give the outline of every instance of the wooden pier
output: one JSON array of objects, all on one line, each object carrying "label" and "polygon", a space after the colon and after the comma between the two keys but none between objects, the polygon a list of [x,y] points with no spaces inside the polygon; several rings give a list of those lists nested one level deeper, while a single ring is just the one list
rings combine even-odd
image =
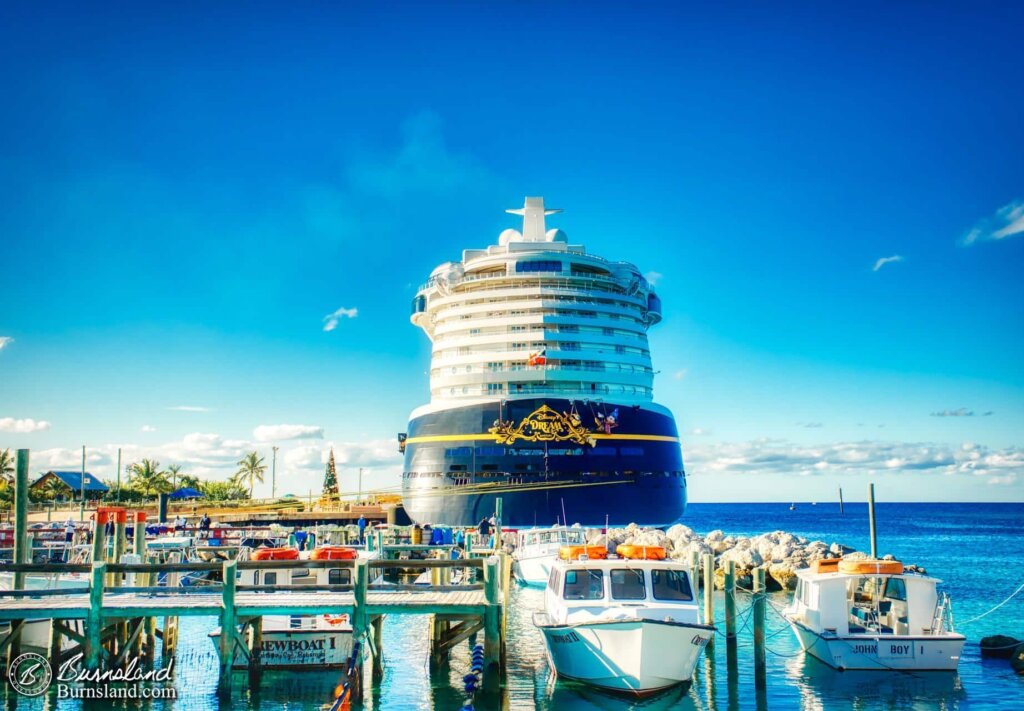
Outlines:
[{"label": "wooden pier", "polygon": [[[147,560],[141,563],[104,560],[109,551],[127,552],[124,513],[116,515],[113,548],[106,546],[98,511],[92,564],[27,564],[28,539],[23,503],[28,469],[28,452],[19,449],[16,488],[15,562],[3,568],[15,574],[14,589],[0,591],[0,621],[10,621],[11,630],[0,642],[0,653],[18,654],[22,625],[31,620],[53,620],[49,651],[54,669],[62,657],[81,652],[87,669],[119,667],[137,656],[152,664],[157,638],[162,639],[164,659],[174,656],[178,618],[186,616],[218,617],[222,633],[219,638],[219,690],[230,694],[234,659],[243,654],[251,675],[259,676],[263,616],[348,615],[353,629],[353,639],[372,659],[372,679],[382,676],[384,643],[382,619],[384,615],[431,615],[431,661],[443,663],[453,645],[484,632],[485,688],[497,689],[503,680],[505,651],[505,607],[508,584],[508,560],[499,552],[486,558],[451,559],[449,549],[435,546],[387,546],[378,538],[380,559],[324,560],[189,562],[159,562],[146,555],[144,514],[137,514],[133,534],[134,560]],[[350,584],[238,585],[239,570],[325,569],[351,569]],[[87,572],[89,584],[74,588],[25,589],[25,578]],[[407,568],[431,569],[431,584],[371,584],[382,571]],[[204,585],[178,586],[178,575],[185,573],[220,576]],[[362,697],[362,654],[355,659],[353,699]],[[415,549],[442,549],[445,558],[411,559]],[[462,569],[464,584],[451,584],[453,571]],[[77,644],[71,650],[62,651],[64,637]]]}]

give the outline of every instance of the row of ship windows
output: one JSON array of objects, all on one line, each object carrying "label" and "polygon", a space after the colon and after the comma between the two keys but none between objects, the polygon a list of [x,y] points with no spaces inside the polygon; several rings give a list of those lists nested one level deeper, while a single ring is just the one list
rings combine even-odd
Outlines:
[{"label": "row of ship windows", "polygon": [[471,313],[461,313],[457,314],[439,313],[436,320],[438,324],[490,319],[537,317],[557,317],[579,319],[593,319],[602,318],[610,320],[621,320],[645,326],[644,319],[629,315],[616,313],[574,310],[570,309],[553,308],[540,306],[536,308],[522,308]]},{"label": "row of ship windows", "polygon": [[[445,457],[494,456],[519,455],[527,454],[541,456],[545,455],[545,449],[508,449],[504,447],[476,447],[462,446],[462,447],[445,448]],[[645,452],[644,447],[628,446],[619,447],[597,446],[592,448],[584,449],[580,448],[574,449],[549,449],[546,454],[551,456],[588,454],[592,456],[614,456],[618,454],[625,456],[643,456]]]},{"label": "row of ship windows", "polygon": [[573,324],[536,324],[534,325],[519,325],[492,327],[481,327],[450,331],[439,336],[438,339],[447,339],[462,338],[467,336],[492,335],[499,335],[513,333],[522,333],[526,334],[543,333],[590,334],[610,337],[625,338],[646,342],[646,335],[641,332],[605,327],[583,327]]},{"label": "row of ship windows", "polygon": [[[635,311],[645,307],[633,301],[628,301],[606,297],[583,295],[548,294],[530,295],[515,295],[515,302],[535,302],[548,303],[557,302],[574,305],[579,304],[609,306],[630,311]],[[512,297],[498,298],[474,298],[468,295],[467,298],[459,302],[456,308],[485,304],[496,304],[507,305]],[[587,310],[580,310],[580,313],[597,313]]]},{"label": "row of ship windows", "polygon": [[572,341],[549,340],[511,342],[507,348],[495,348],[491,345],[467,346],[462,346],[455,348],[445,348],[433,351],[432,357],[438,359],[456,356],[464,356],[478,354],[513,352],[522,351],[538,351],[548,348],[562,352],[586,350],[601,353],[631,354],[649,357],[650,353],[648,349],[619,344],[612,346],[601,344]]},{"label": "row of ship windows", "polygon": [[524,383],[500,383],[488,383],[484,386],[468,386],[432,389],[432,395],[440,397],[446,394],[452,396],[460,395],[473,396],[491,395],[508,393],[512,395],[523,394],[574,393],[637,395],[649,397],[653,394],[651,388],[641,386],[591,383],[546,383],[542,382],[534,383],[526,382]]},{"label": "row of ship windows", "polygon": [[[509,477],[508,483],[520,483],[542,481],[546,471],[533,465],[519,464],[514,471],[487,469],[486,464],[481,471],[469,472],[459,465],[452,465],[447,472],[403,472],[403,479],[414,479],[418,478],[431,479],[447,479],[447,483],[454,485],[468,485],[475,478],[492,479],[498,477]],[[590,471],[579,472],[580,477],[613,479],[625,476],[680,478],[685,477],[685,472],[681,471],[638,472],[634,470],[625,470],[621,471]]]},{"label": "row of ship windows", "polygon": [[440,368],[433,369],[430,374],[433,377],[449,374],[454,375],[464,373],[488,373],[534,371],[580,370],[593,372],[641,374],[653,374],[653,369],[647,366],[593,361],[568,360],[564,359],[557,361],[549,361],[544,365],[530,365],[526,362],[509,363],[505,362],[489,362],[484,365],[451,366],[450,369]]}]

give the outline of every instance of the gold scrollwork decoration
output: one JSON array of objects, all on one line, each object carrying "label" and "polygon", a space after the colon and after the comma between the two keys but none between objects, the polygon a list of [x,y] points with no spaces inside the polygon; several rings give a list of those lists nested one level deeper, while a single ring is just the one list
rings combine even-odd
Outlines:
[{"label": "gold scrollwork decoration", "polygon": [[496,441],[500,444],[511,444],[518,440],[535,442],[569,441],[592,446],[596,443],[591,432],[584,427],[579,416],[574,413],[559,413],[546,405],[542,406],[520,421],[518,425],[511,422],[498,421],[488,431],[496,436]]}]

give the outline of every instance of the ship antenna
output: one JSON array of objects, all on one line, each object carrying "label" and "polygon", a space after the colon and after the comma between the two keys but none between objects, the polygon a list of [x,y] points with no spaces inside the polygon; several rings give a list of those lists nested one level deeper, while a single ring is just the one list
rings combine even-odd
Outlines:
[{"label": "ship antenna", "polygon": [[561,212],[561,209],[545,209],[543,197],[526,197],[523,208],[513,209],[506,209],[507,213],[523,216],[523,240],[530,242],[539,242],[546,241],[545,216]]},{"label": "ship antenna", "polygon": [[565,511],[564,501],[564,497],[560,497],[562,512],[563,525],[568,527],[567,519]]}]

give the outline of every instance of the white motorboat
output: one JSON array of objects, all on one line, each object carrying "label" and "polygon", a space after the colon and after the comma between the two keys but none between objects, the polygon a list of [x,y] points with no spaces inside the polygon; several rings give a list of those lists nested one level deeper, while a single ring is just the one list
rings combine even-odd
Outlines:
[{"label": "white motorboat", "polygon": [[687,568],[680,563],[664,560],[664,548],[620,546],[618,551],[623,557],[611,556],[603,560],[604,548],[587,546],[563,548],[563,557],[554,562],[545,595],[545,611],[534,613],[533,623],[544,634],[549,664],[560,677],[570,678],[608,690],[646,696],[691,681],[699,656],[716,629],[698,621],[698,608]]},{"label": "white motorboat", "polygon": [[798,582],[792,603],[782,612],[791,625],[804,651],[838,670],[952,671],[956,669],[966,638],[954,631],[951,603],[948,596],[937,592],[938,579],[905,571],[901,562],[889,560],[853,560],[831,559],[818,561],[810,568],[798,571]]},{"label": "white motorboat", "polygon": [[[275,669],[319,669],[346,666],[352,651],[352,629],[348,614],[333,615],[269,615],[263,617],[260,659],[261,667]],[[299,589],[305,585],[352,585],[353,568],[340,566],[311,569],[242,570],[238,572],[238,584],[253,585],[292,587]],[[355,549],[330,546],[303,555],[315,560],[352,560],[356,558],[371,558],[376,556]],[[298,550],[289,548],[258,549],[254,555],[260,559],[273,560],[299,559]],[[243,655],[235,655],[234,668],[246,668],[247,662]],[[221,631],[219,627],[208,636],[219,647]],[[239,560],[249,559],[249,550],[244,548],[239,553]]]},{"label": "white motorboat", "polygon": [[534,528],[518,531],[516,546],[513,552],[513,573],[518,581],[529,586],[542,587],[547,584],[553,563],[558,558],[560,547],[567,546],[586,545],[586,538],[584,530],[578,527],[555,526],[547,528]]}]

